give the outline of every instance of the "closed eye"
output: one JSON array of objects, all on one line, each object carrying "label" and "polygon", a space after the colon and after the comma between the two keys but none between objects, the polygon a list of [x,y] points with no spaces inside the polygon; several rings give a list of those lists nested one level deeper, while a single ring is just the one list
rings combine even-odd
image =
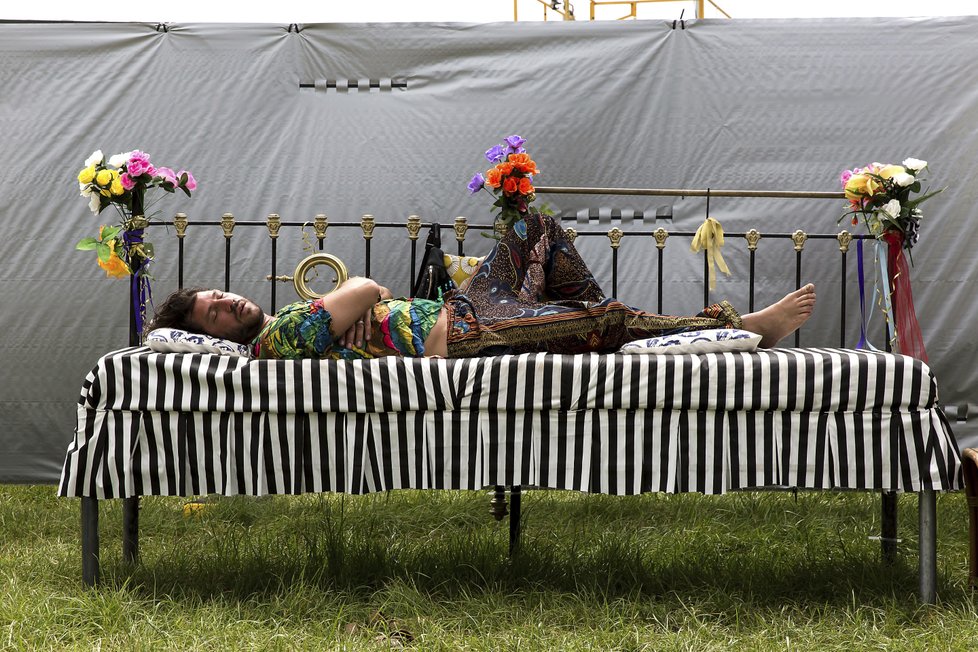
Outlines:
[{"label": "closed eye", "polygon": [[218,307],[215,302],[223,297],[223,294],[215,290],[212,295],[212,303],[208,311],[208,317],[209,321],[213,324],[216,320],[217,315]]}]

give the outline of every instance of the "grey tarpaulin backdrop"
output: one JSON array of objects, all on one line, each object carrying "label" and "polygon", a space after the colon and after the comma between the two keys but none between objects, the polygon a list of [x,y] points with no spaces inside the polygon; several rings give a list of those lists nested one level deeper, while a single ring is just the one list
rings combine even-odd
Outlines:
[{"label": "grey tarpaulin backdrop", "polygon": [[[74,426],[74,405],[83,377],[102,353],[127,344],[125,284],[105,279],[90,252],[75,252],[72,245],[106,220],[93,217],[77,192],[76,173],[93,149],[111,154],[136,148],[149,152],[156,163],[192,169],[201,184],[194,198],[168,197],[158,205],[165,219],[182,210],[193,220],[215,220],[228,211],[240,219],[260,220],[273,211],[298,222],[324,212],[335,222],[371,213],[380,221],[403,221],[412,213],[449,224],[457,214],[486,220],[489,196],[470,198],[464,187],[471,174],[485,168],[481,152],[512,132],[526,136],[545,185],[835,190],[842,168],[912,156],[932,162],[931,181],[950,189],[927,204],[923,238],[914,252],[914,292],[925,338],[946,406],[976,403],[974,219],[978,200],[978,93],[973,62],[978,60],[978,18],[688,21],[684,30],[660,21],[590,23],[297,25],[177,24],[164,31],[151,24],[0,23],[0,183],[3,237],[0,246],[0,369],[0,482],[55,482]],[[710,210],[728,229],[833,231],[843,208],[838,200],[716,200]],[[267,303],[267,234],[256,229],[235,234],[234,289]],[[803,332],[802,345],[836,345],[838,268],[820,269],[814,254],[805,269],[819,284],[826,307]],[[664,310],[681,314],[699,308],[701,259],[676,248]],[[187,282],[218,286],[223,278],[223,237],[189,229]],[[625,267],[619,297],[650,307],[649,238],[624,242]],[[758,289],[758,301],[770,301],[793,287],[792,253],[771,245],[757,271],[768,278]],[[374,277],[405,293],[407,261],[377,236]],[[175,288],[175,237],[158,227],[151,238],[157,245],[156,297]],[[600,205],[653,211],[662,201],[557,196],[546,199],[565,214]],[[720,278],[717,294],[745,303],[746,257],[742,243],[727,244],[733,278]],[[693,230],[703,219],[704,201],[676,200],[672,229]],[[345,254],[354,273],[362,271],[360,239],[329,233],[328,249]],[[326,88],[326,81],[374,79],[384,87],[367,92]],[[295,231],[281,242],[283,272],[304,253]],[[605,276],[607,243],[585,244],[585,257]],[[975,434],[975,416],[955,427],[962,441]],[[490,242],[476,237],[472,249],[485,249]],[[294,296],[283,286],[278,304]],[[859,331],[851,319],[851,345]]]}]

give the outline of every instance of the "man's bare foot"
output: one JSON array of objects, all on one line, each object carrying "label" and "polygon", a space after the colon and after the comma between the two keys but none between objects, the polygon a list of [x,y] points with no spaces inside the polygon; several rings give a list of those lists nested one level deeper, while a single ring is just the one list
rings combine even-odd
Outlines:
[{"label": "man's bare foot", "polygon": [[799,289],[786,295],[779,301],[759,311],[743,316],[743,329],[762,335],[761,347],[770,348],[775,346],[782,339],[796,330],[807,321],[813,311],[816,299],[815,288],[813,284],[807,284]]}]

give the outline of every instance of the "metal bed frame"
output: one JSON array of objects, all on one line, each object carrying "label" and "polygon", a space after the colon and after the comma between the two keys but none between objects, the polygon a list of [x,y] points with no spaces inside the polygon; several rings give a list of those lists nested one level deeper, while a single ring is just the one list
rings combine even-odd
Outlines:
[{"label": "metal bed frame", "polygon": [[[318,214],[310,221],[283,221],[278,214],[269,214],[265,220],[238,220],[229,212],[219,220],[190,221],[186,214],[177,213],[172,221],[134,221],[138,227],[173,226],[178,245],[178,287],[184,287],[187,227],[221,227],[225,242],[224,290],[230,292],[232,243],[236,228],[265,228],[270,242],[270,270],[266,277],[270,285],[270,304],[274,312],[277,306],[277,282],[294,281],[292,276],[279,274],[278,241],[280,229],[312,226],[319,251],[324,251],[327,232],[330,228],[359,228],[363,238],[364,276],[371,275],[372,242],[377,231],[405,229],[410,246],[410,265],[407,278],[413,279],[419,261],[418,240],[422,229],[433,224],[411,214],[405,222],[379,222],[371,215],[365,214],[357,221],[331,222],[325,214]],[[754,228],[744,232],[725,233],[729,237],[745,239],[749,254],[749,311],[754,311],[755,257],[761,238],[791,241],[795,254],[795,287],[800,287],[807,240],[833,240],[837,242],[841,268],[840,301],[840,347],[845,347],[847,287],[845,283],[849,248],[854,240],[872,239],[871,235],[850,233],[845,230],[835,233],[807,233],[803,231],[763,233]],[[754,197],[839,200],[845,198],[842,192],[813,192],[744,190],[553,187],[538,186],[537,194],[706,197],[708,216],[711,197]],[[611,251],[612,280],[611,296],[617,295],[619,251],[623,238],[653,237],[657,254],[657,310],[662,313],[664,256],[669,237],[692,238],[694,231],[670,231],[661,227],[650,230],[623,230],[616,226],[608,230],[566,229],[572,241],[579,237],[606,237]],[[919,592],[922,603],[933,603],[936,599],[936,491],[924,490],[919,493]],[[82,499],[82,533],[83,581],[90,586],[97,582],[99,572],[98,499],[86,497]],[[490,503],[490,512],[498,520],[510,515],[510,554],[519,550],[522,488],[510,487],[508,503],[505,486],[495,486]],[[881,494],[881,531],[879,537],[883,559],[891,564],[897,556],[897,517],[898,493],[884,490]],[[123,559],[132,562],[138,557],[138,519],[139,497],[123,498]],[[459,255],[464,255],[464,245],[469,231],[490,231],[497,227],[470,223],[466,217],[455,217],[452,223]],[[135,330],[137,307],[130,301],[130,346],[141,344],[141,334]],[[708,258],[703,252],[704,305],[709,305]],[[890,330],[886,325],[886,352],[890,351]],[[795,333],[795,346],[799,345],[800,333]],[[562,219],[577,219],[565,214]]]}]

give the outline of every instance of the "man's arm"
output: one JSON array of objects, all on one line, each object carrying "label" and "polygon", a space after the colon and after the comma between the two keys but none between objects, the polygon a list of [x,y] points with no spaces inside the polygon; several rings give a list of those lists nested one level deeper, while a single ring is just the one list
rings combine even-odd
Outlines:
[{"label": "man's arm", "polygon": [[323,306],[331,315],[330,330],[335,339],[340,338],[366,314],[381,298],[381,286],[371,279],[363,277],[351,277],[322,299]]}]

